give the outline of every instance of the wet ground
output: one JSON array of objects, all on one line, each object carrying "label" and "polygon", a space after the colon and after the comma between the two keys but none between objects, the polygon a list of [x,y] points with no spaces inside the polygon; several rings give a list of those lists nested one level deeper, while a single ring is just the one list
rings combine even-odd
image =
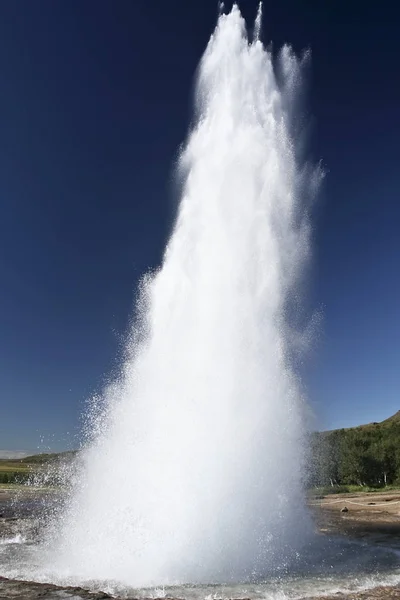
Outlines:
[{"label": "wet ground", "polygon": [[[383,493],[334,495],[320,499],[311,497],[309,502],[317,527],[321,533],[330,536],[344,538],[378,546],[396,548],[400,550],[400,493]],[[0,544],[14,540],[16,545],[25,539],[34,540],[40,538],[49,505],[58,500],[57,493],[51,490],[26,489],[0,490]],[[63,587],[45,583],[11,580],[0,576],[0,600],[13,598],[17,599],[38,600],[42,598],[48,600],[64,599],[69,600],[111,598],[106,592],[92,592],[79,587]],[[387,599],[400,599],[400,587],[383,585],[364,591],[355,591],[351,593],[336,593],[330,596],[324,595],[325,600],[337,600],[346,598],[350,600]],[[276,595],[266,591],[265,595],[258,595],[259,598],[285,597],[285,594]],[[218,593],[208,596],[209,600],[215,600],[219,597]],[[322,596],[292,596],[310,599]],[[245,594],[238,595],[233,593],[231,597],[244,598]],[[124,594],[124,600],[136,596]],[[139,600],[145,599],[142,593]],[[153,594],[150,600],[156,600]]]},{"label": "wet ground", "polygon": [[310,498],[309,503],[319,530],[327,534],[337,534],[356,539],[363,539],[368,542],[387,544],[400,547],[400,493],[396,492],[374,493],[342,494],[328,495],[321,499],[315,498]]}]

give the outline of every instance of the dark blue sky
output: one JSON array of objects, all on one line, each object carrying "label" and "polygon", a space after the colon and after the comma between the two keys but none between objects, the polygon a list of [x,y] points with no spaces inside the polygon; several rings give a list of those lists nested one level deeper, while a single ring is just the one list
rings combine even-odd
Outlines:
[{"label": "dark blue sky", "polygon": [[[175,203],[171,174],[177,149],[187,133],[195,68],[215,24],[218,4],[212,0],[197,2],[185,0],[84,0],[10,0],[0,3],[0,357],[0,449],[44,450],[73,446],[84,400],[100,388],[115,367],[132,309],[136,283],[143,272],[158,264],[173,220]],[[311,46],[313,56],[308,89],[311,158],[322,160],[328,171],[322,194],[314,213],[314,263],[312,289],[312,305],[323,310],[324,320],[307,374],[310,398],[325,428],[383,419],[400,408],[400,334],[399,299],[400,223],[399,183],[400,95],[398,35],[398,16],[383,3],[368,8],[364,3],[339,1],[322,3],[284,0],[264,4],[264,41],[273,40],[276,47],[288,40],[298,51]],[[253,20],[258,2],[245,0],[240,5],[245,16]]]}]

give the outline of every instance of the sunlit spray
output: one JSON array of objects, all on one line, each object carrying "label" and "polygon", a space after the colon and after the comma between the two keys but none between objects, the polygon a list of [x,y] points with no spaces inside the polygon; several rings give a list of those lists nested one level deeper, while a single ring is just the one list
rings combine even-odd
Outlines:
[{"label": "sunlit spray", "polygon": [[303,499],[303,396],[293,364],[297,346],[292,317],[310,252],[309,197],[315,190],[318,173],[304,167],[299,159],[293,127],[302,64],[286,46],[275,60],[260,40],[261,8],[250,38],[237,5],[229,14],[221,13],[198,69],[193,124],[179,160],[178,174],[183,184],[177,217],[160,269],[143,280],[137,313],[120,378],[103,392],[106,409],[91,424],[98,430],[83,457],[84,465],[74,495],[57,528],[59,537],[50,555],[56,571],[85,580],[108,579],[136,586],[176,583],[254,580],[290,564],[310,530]]}]

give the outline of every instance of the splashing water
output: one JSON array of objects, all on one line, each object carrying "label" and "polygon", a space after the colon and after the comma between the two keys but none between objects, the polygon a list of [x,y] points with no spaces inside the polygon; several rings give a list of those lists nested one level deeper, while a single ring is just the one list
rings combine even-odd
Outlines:
[{"label": "splashing water", "polygon": [[297,378],[292,367],[297,345],[291,317],[309,252],[309,228],[306,206],[318,175],[300,166],[291,128],[302,63],[284,46],[274,70],[272,58],[259,39],[261,12],[257,17],[253,42],[248,40],[246,25],[236,5],[228,15],[222,13],[199,66],[194,124],[180,159],[179,175],[183,184],[177,220],[159,272],[144,279],[138,314],[119,381],[105,391],[106,410],[92,423],[96,431],[86,455],[82,480],[62,520],[58,552],[51,551],[57,572],[87,580],[108,579],[137,586],[255,579],[288,566],[310,531],[308,517],[302,501],[303,442],[303,402]]}]

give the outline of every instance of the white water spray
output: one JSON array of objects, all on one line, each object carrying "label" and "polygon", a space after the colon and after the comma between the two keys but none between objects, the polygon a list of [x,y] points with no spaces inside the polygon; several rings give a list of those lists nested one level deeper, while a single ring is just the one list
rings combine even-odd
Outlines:
[{"label": "white water spray", "polygon": [[301,65],[287,46],[281,52],[276,67],[280,75],[278,84],[271,56],[259,40],[261,10],[256,20],[254,42],[249,42],[244,21],[236,5],[228,16],[222,13],[199,66],[194,125],[180,160],[180,175],[184,183],[177,220],[159,272],[144,280],[137,321],[120,379],[105,391],[107,410],[96,424],[98,430],[85,457],[85,469],[61,528],[61,541],[56,558],[58,572],[63,576],[74,575],[82,580],[107,579],[137,586],[192,582],[235,581],[260,577],[289,563],[308,531],[308,518],[302,502],[302,398],[292,364],[296,339],[289,320],[309,252],[309,227],[304,203],[316,177],[299,166],[291,127]]}]

